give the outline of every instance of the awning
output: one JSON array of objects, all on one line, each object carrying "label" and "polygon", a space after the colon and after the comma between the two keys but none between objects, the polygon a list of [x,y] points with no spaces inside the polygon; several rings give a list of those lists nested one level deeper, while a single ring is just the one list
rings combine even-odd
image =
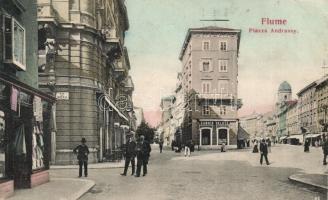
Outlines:
[{"label": "awning", "polygon": [[306,138],[314,138],[320,136],[322,134],[308,134],[307,133]]},{"label": "awning", "polygon": [[298,134],[296,135],[292,135],[287,138],[289,139],[294,139],[303,140],[303,135],[302,134]]},{"label": "awning", "polygon": [[245,129],[243,129],[239,124],[237,135],[238,140],[249,139],[250,137],[250,136]]},{"label": "awning", "polygon": [[283,136],[278,139],[281,140],[288,138],[287,137],[287,136]]},{"label": "awning", "polygon": [[119,115],[119,116],[127,121],[129,121],[121,112],[110,100],[106,95],[105,98],[105,99],[109,104]]}]

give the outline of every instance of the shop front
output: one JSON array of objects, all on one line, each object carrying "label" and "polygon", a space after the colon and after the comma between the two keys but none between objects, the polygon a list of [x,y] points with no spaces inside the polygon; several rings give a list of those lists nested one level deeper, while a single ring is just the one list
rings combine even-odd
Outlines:
[{"label": "shop front", "polygon": [[10,195],[13,193],[14,188],[30,188],[49,181],[49,175],[48,171],[51,152],[52,106],[54,104],[55,98],[39,91],[12,78],[0,74],[0,199]]}]

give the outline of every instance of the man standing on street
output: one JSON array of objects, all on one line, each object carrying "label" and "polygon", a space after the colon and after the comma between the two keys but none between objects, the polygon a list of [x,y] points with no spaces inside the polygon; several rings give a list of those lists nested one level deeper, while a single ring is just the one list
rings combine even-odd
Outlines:
[{"label": "man standing on street", "polygon": [[163,147],[163,140],[160,140],[159,143],[160,153],[162,153]]},{"label": "man standing on street", "polygon": [[260,152],[261,154],[260,161],[261,166],[263,161],[263,157],[265,158],[267,166],[268,164],[269,166],[268,156],[267,158],[268,152],[268,146],[263,138],[262,141],[260,144]]},{"label": "man standing on street", "polygon": [[137,152],[137,169],[135,177],[140,177],[141,167],[142,165],[143,167],[143,176],[146,176],[147,172],[147,167],[150,155],[151,149],[150,144],[145,138],[143,135],[141,135],[138,142],[137,143],[136,154]]},{"label": "man standing on street", "polygon": [[87,168],[88,162],[88,158],[89,150],[86,144],[86,139],[82,137],[81,144],[74,148],[73,152],[78,155],[77,156],[77,157],[79,165],[79,178],[82,177],[82,168],[84,164],[84,174],[86,178],[88,175],[88,166]]},{"label": "man standing on street", "polygon": [[323,165],[327,165],[327,161],[326,160],[328,153],[328,139],[324,133],[323,138],[323,142],[322,147],[324,156],[323,161]]},{"label": "man standing on street", "polygon": [[131,175],[134,175],[135,171],[135,165],[136,147],[136,143],[133,139],[133,138],[132,134],[129,139],[129,140],[125,146],[124,154],[125,156],[125,163],[124,172],[120,175],[125,176],[126,176],[128,168],[128,167],[131,161],[132,171]]}]

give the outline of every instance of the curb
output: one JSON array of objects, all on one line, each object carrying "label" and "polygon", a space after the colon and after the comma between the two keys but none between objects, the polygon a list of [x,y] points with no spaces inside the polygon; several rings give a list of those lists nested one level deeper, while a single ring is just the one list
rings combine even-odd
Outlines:
[{"label": "curb", "polygon": [[[109,169],[124,168],[124,163],[120,163],[120,164],[109,166],[111,165],[88,165],[88,169]],[[79,165],[51,165],[50,168],[50,170],[63,169],[78,169],[79,167]]]},{"label": "curb", "polygon": [[327,190],[328,192],[328,186],[323,185],[314,183],[311,182],[297,177],[299,175],[304,175],[302,174],[293,174],[295,175],[291,175],[289,178],[290,181],[292,181],[303,184],[314,187],[320,189]]},{"label": "curb", "polygon": [[75,181],[86,182],[86,184],[77,191],[67,198],[69,200],[77,200],[85,194],[91,189],[95,186],[95,182],[91,180],[80,179],[66,178],[51,178],[51,180],[58,180]]}]

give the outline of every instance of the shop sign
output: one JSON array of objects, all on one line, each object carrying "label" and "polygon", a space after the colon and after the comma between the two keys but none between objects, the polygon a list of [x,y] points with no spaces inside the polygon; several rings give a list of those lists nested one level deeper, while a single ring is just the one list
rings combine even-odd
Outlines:
[{"label": "shop sign", "polygon": [[57,92],[56,95],[57,100],[69,100],[69,92]]}]

